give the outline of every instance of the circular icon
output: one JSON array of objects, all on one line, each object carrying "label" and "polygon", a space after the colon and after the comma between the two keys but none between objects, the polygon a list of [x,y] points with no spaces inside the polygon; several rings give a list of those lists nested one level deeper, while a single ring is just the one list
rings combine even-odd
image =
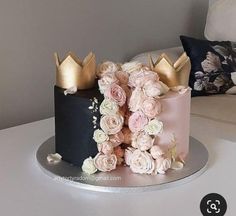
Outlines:
[{"label": "circular icon", "polygon": [[227,208],[227,204],[225,199],[224,198],[224,197],[219,194],[215,193],[211,193],[203,197],[200,204],[200,209],[203,216],[224,216],[226,212]]}]

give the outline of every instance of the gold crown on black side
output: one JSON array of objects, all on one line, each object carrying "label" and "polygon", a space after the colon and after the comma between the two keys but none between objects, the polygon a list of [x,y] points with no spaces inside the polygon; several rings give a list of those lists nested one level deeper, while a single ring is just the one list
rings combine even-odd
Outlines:
[{"label": "gold crown on black side", "polygon": [[65,58],[61,61],[60,60],[57,53],[54,53],[54,55],[56,63],[57,70],[56,75],[56,85],[59,87],[66,89],[76,86],[78,90],[79,89],[88,89],[93,87],[95,82],[96,72],[96,62],[95,55],[91,52],[85,57],[83,61],[80,60],[74,53],[70,52],[69,52]]}]

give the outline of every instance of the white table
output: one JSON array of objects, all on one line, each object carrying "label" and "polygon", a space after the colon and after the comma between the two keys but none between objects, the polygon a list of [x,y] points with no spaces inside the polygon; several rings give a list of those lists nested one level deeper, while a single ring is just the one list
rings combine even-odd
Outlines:
[{"label": "white table", "polygon": [[53,118],[7,129],[0,131],[0,141],[1,145],[0,156],[0,168],[1,172],[0,183],[0,215],[13,216],[42,216],[55,215],[59,216],[72,215],[86,216],[99,215],[103,216],[110,215],[132,215],[136,216],[140,215],[183,216],[200,216],[199,204],[204,195],[213,192],[222,194],[226,199],[228,203],[228,209],[226,215],[232,216],[236,214],[236,195],[235,191],[236,175],[236,126],[223,123],[219,123],[198,117],[192,117],[191,122],[192,136],[198,139],[205,144],[209,151],[210,155],[210,159],[209,166],[206,172],[195,180],[188,183],[174,188],[144,193],[120,194],[102,193],[86,191],[56,181],[44,174],[38,166],[35,156],[37,149],[45,140],[54,135],[54,122]]}]

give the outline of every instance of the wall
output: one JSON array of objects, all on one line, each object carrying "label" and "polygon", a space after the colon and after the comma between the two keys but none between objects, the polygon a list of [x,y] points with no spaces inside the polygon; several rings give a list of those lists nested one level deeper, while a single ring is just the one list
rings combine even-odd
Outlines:
[{"label": "wall", "polygon": [[117,61],[124,61],[129,59],[140,52],[179,45],[180,43],[178,35],[185,34],[202,38],[208,4],[207,0],[112,0],[44,0],[1,0],[0,7],[0,129],[53,116],[53,89],[55,74],[55,66],[53,56],[54,51],[58,51],[60,56],[64,56],[67,51],[72,50],[83,58],[91,49],[95,52],[98,61],[106,59]]}]

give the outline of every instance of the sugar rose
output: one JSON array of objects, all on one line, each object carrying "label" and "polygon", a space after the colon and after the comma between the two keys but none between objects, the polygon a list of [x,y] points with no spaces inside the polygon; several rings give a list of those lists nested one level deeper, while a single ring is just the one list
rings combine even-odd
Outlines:
[{"label": "sugar rose", "polygon": [[151,118],[151,119],[156,117],[161,111],[161,104],[158,100],[148,97],[150,98],[147,98],[143,101],[142,106],[142,110],[147,117]]},{"label": "sugar rose", "polygon": [[99,171],[106,172],[113,170],[116,168],[117,160],[117,158],[115,154],[107,155],[101,154],[103,153],[98,153],[94,159],[94,162],[95,166]]},{"label": "sugar rose", "polygon": [[100,113],[103,115],[116,114],[118,112],[119,108],[119,107],[116,103],[116,102],[110,99],[106,98],[105,98],[101,104],[100,107]]},{"label": "sugar rose", "polygon": [[97,170],[96,166],[95,168],[94,159],[93,161],[92,157],[90,157],[88,158],[83,161],[82,167],[82,171],[90,175],[95,173]]},{"label": "sugar rose", "polygon": [[152,174],[155,168],[155,164],[153,159],[151,155],[146,151],[143,152],[138,149],[136,149],[132,154],[129,162],[131,170],[135,173],[146,174]]},{"label": "sugar rose", "polygon": [[106,155],[114,153],[113,152],[113,145],[110,141],[106,141],[102,143],[100,143],[97,145],[99,153],[100,152],[101,152]]},{"label": "sugar rose", "polygon": [[106,74],[110,72],[113,73],[117,71],[118,71],[119,67],[114,63],[110,61],[106,61],[102,63],[103,64],[98,65],[97,71],[96,75],[98,75],[96,76],[100,78],[102,77]]},{"label": "sugar rose", "polygon": [[153,146],[154,140],[151,136],[143,132],[142,132],[138,134],[135,140],[135,141],[132,142],[132,146],[141,150],[141,151],[145,151],[150,149]]},{"label": "sugar rose", "polygon": [[159,135],[157,134],[162,133],[163,129],[163,123],[157,119],[152,119],[154,120],[149,121],[147,125],[146,125],[144,129],[146,133],[148,133],[150,135]]},{"label": "sugar rose", "polygon": [[116,102],[119,106],[123,106],[125,104],[126,100],[126,94],[124,90],[118,85],[115,83],[114,83],[110,85],[106,90],[104,94],[106,98],[108,98]]},{"label": "sugar rose", "polygon": [[132,93],[130,98],[128,104],[130,111],[135,112],[139,110],[142,106],[142,104],[145,98],[143,91],[142,92],[141,88],[135,88]]},{"label": "sugar rose", "polygon": [[102,117],[100,121],[100,125],[102,129],[105,133],[109,135],[116,134],[121,130],[123,126],[124,120],[122,116],[118,114],[114,114],[112,115],[106,115],[102,116]]},{"label": "sugar rose", "polygon": [[140,111],[136,111],[138,112],[135,112],[130,116],[128,124],[130,130],[135,133],[136,132],[142,131],[143,130],[145,125],[147,125],[148,121],[148,120],[144,113]]},{"label": "sugar rose", "polygon": [[155,173],[165,174],[165,173],[171,166],[171,159],[162,157],[158,157],[155,161],[155,169],[154,173],[157,174]]},{"label": "sugar rose", "polygon": [[157,73],[156,73],[152,71],[135,71],[137,72],[133,72],[130,76],[129,79],[129,83],[128,83],[130,87],[140,88],[144,86],[144,84],[151,80],[152,81],[157,81],[159,79]]},{"label": "sugar rose", "polygon": [[119,82],[114,73],[110,72],[109,72],[105,74],[104,75],[101,79],[98,80],[98,84],[100,92],[103,94],[104,94],[107,89],[110,85],[114,83],[118,83]]},{"label": "sugar rose", "polygon": [[163,83],[160,81],[156,81],[150,80],[144,84],[143,89],[144,92],[146,96],[151,97],[157,98],[161,95],[166,94],[169,90],[168,86],[167,86]]},{"label": "sugar rose", "polygon": [[108,135],[103,132],[102,130],[98,129],[94,131],[93,138],[95,141],[95,142],[100,143],[107,141],[109,139]]}]

